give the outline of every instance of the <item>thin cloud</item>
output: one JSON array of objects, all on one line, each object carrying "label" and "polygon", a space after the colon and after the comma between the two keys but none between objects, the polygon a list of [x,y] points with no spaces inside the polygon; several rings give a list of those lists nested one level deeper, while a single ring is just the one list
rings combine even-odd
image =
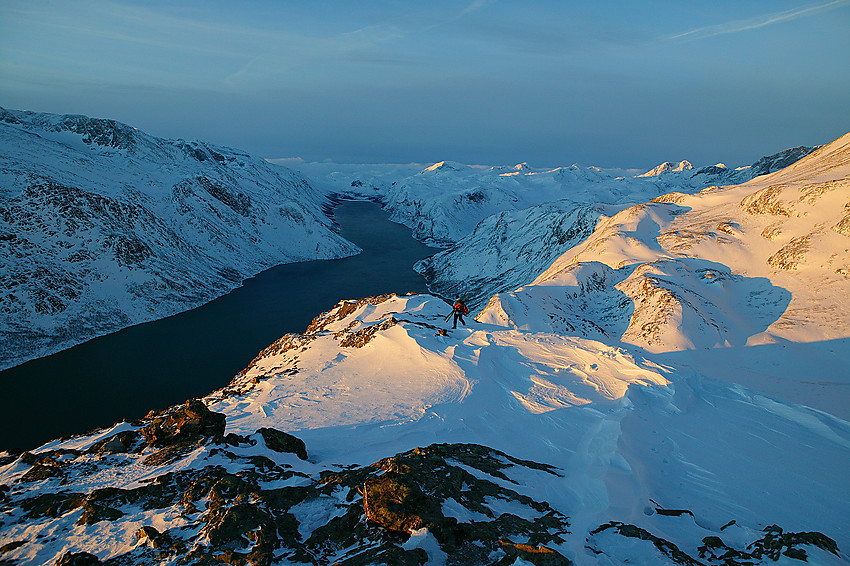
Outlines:
[{"label": "thin cloud", "polygon": [[481,9],[485,7],[493,1],[490,0],[475,0],[465,7],[461,14],[461,15],[465,15],[476,11]]},{"label": "thin cloud", "polygon": [[799,19],[850,5],[850,0],[833,0],[833,1],[803,8],[768,14],[744,20],[737,20],[721,24],[697,28],[668,38],[670,40],[676,40],[693,41],[722,35],[742,32],[760,28],[774,24]]}]

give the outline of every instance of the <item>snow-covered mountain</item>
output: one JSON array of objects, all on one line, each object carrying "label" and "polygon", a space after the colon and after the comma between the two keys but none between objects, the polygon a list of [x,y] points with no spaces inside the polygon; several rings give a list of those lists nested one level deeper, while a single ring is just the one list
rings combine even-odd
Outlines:
[{"label": "snow-covered mountain", "polygon": [[817,148],[798,147],[761,158],[753,166],[732,170],[720,165],[705,167],[694,172],[681,168],[669,168],[652,176],[644,175],[633,178],[607,177],[597,170],[595,175],[582,174],[595,169],[583,170],[575,166],[559,170],[554,177],[568,195],[560,200],[519,210],[508,210],[482,220],[471,233],[466,235],[448,249],[418,263],[414,268],[425,276],[432,291],[445,296],[466,296],[476,305],[483,305],[493,294],[514,289],[530,281],[547,269],[556,258],[590,236],[597,223],[614,215],[632,204],[659,196],[659,191],[674,189],[686,193],[720,185],[737,184],[789,165]]},{"label": "snow-covered mountain", "polygon": [[483,307],[494,293],[512,290],[532,280],[564,252],[583,241],[592,234],[599,220],[612,206],[579,204],[569,200],[561,200],[520,210],[509,210],[486,218],[479,223],[472,232],[449,249],[419,261],[413,268],[426,278],[431,292],[446,297],[463,296],[471,307]]},{"label": "snow-covered mountain", "polygon": [[321,209],[325,199],[299,174],[236,150],[203,143],[160,139],[115,121],[76,116],[32,113],[0,109],[0,326],[0,369],[129,325],[158,318],[198,306],[238,286],[242,280],[272,265],[303,260],[339,257],[355,253],[357,248],[334,233]]},{"label": "snow-covered mountain", "polygon": [[667,172],[680,172],[693,169],[693,165],[687,159],[676,163],[670,162],[665,162],[642,174],[638,175],[638,177],[655,177]]},{"label": "snow-covered mountain", "polygon": [[[168,564],[179,561],[261,564],[680,564],[684,565],[847,564],[850,545],[850,488],[845,475],[850,456],[850,424],[846,407],[847,365],[850,361],[847,259],[850,192],[850,133],[787,168],[737,186],[668,194],[619,210],[552,206],[547,221],[587,214],[593,230],[522,288],[496,295],[468,327],[445,331],[449,305],[432,295],[388,295],[344,301],[316,318],[302,335],[288,334],[269,346],[225,388],[204,398],[85,436],[51,442],[32,452],[0,459],[0,546],[6,561],[59,563]],[[841,402],[832,413],[816,409],[815,389]],[[775,394],[764,394],[770,382],[785,379],[808,391],[785,385]],[[505,247],[520,252],[519,241]]]},{"label": "snow-covered mountain", "polygon": [[[415,237],[431,245],[447,247],[471,233],[480,221],[506,211],[525,209],[540,204],[565,199],[578,203],[638,203],[690,183],[690,176],[678,178],[668,175],[651,178],[630,178],[616,176],[594,167],[571,166],[547,170],[534,170],[523,164],[513,167],[476,167],[447,162],[440,162],[408,177],[399,179],[389,184],[373,184],[361,181],[361,186],[349,187],[348,192],[377,194],[391,215],[391,219],[412,228]],[[698,180],[693,186],[694,190],[701,188],[702,180]]]},{"label": "snow-covered mountain", "polygon": [[[552,169],[535,169],[524,163],[513,166],[482,166],[443,161],[427,166],[414,164],[376,165],[342,165],[330,163],[300,163],[296,166],[311,180],[311,184],[326,192],[376,200],[391,214],[391,219],[411,228],[416,238],[436,247],[452,247],[471,234],[481,221],[506,212],[522,210],[541,204],[549,205],[560,199],[591,206],[607,204],[622,208],[643,202],[672,191],[694,192],[713,185],[737,184],[784,167],[815,149],[801,146],[761,158],[753,165],[732,169],[719,164],[694,170],[689,162],[667,163],[655,168],[652,175],[624,176],[623,170],[607,170],[577,165]],[[454,284],[444,278],[435,283],[441,289],[447,289]],[[445,260],[434,273],[448,274]],[[472,292],[477,295],[495,292],[499,288]],[[496,274],[488,274],[484,279],[495,279]],[[511,232],[521,224],[513,222]],[[530,214],[537,218],[543,212]]]}]

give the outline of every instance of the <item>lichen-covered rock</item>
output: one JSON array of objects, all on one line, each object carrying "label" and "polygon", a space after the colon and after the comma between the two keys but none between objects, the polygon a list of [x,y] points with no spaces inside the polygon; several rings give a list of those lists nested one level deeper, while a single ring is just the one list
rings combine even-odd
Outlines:
[{"label": "lichen-covered rock", "polygon": [[797,269],[798,264],[803,261],[810,247],[811,235],[798,237],[793,239],[774,254],[768,258],[767,262],[773,269],[789,270],[793,270]]},{"label": "lichen-covered rock", "polygon": [[226,418],[224,414],[211,412],[201,400],[191,399],[182,407],[155,418],[147,425],[141,429],[148,446],[163,447],[183,442],[187,442],[223,436],[226,424]]},{"label": "lichen-covered rock", "polygon": [[389,530],[408,534],[427,525],[435,526],[442,518],[439,508],[434,500],[428,497],[414,481],[402,481],[389,475],[386,475],[367,481],[363,488],[363,504],[366,518],[378,525]]}]

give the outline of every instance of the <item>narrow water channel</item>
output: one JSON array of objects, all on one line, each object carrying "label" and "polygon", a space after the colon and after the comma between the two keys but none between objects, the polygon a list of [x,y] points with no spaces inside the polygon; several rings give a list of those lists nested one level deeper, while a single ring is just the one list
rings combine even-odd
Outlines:
[{"label": "narrow water channel", "polygon": [[30,449],[55,437],[81,433],[127,419],[140,418],[151,409],[161,409],[192,397],[201,396],[227,384],[258,352],[287,332],[303,332],[313,317],[342,300],[391,292],[427,291],[424,279],[412,269],[413,263],[438,251],[413,239],[408,228],[391,222],[376,203],[343,201],[333,211],[342,236],[364,249],[359,255],[337,260],[314,261],[276,266],[244,282],[240,288],[201,307],[157,321],[137,325],[54,354],[0,372],[0,383],[6,398],[0,416],[0,449]]}]

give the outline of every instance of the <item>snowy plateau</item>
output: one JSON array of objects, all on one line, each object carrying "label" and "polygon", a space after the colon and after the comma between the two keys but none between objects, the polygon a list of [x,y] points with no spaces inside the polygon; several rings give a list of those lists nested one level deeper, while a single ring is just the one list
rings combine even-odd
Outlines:
[{"label": "snowy plateau", "polygon": [[[5,188],[4,223],[32,187],[79,186],[94,172],[52,144],[79,145],[98,159],[130,164],[151,186],[168,177],[166,194],[145,192],[122,165],[123,189],[97,186],[129,207],[140,201],[180,225],[172,190],[187,175],[200,211],[217,211],[222,235],[238,252],[208,251],[219,269],[234,262],[249,273],[250,251],[272,243],[268,216],[230,216],[243,200],[273,216],[293,194],[257,181],[267,170],[296,187],[303,223],[290,227],[315,234],[302,253],[351,253],[352,247],[334,236],[321,212],[323,194],[375,199],[419,238],[447,249],[418,265],[435,294],[349,298],[317,316],[303,334],[288,334],[269,345],[221,391],[86,435],[55,440],[27,453],[0,455],[0,562],[11,564],[234,564],[661,565],[847,564],[850,545],[850,410],[850,307],[850,134],[817,149],[797,147],[736,170],[719,165],[694,170],[678,162],[660,166],[646,176],[575,166],[549,170],[515,167],[476,167],[446,161],[427,167],[302,164],[303,178],[228,149],[139,137],[134,152],[63,125],[69,118],[6,112],[7,135],[38,137],[41,157],[2,157]],[[66,242],[62,225],[9,231],[3,245],[42,245],[58,269],[72,269],[66,256],[41,233]],[[467,294],[477,307],[465,326],[448,328],[446,294]],[[103,215],[77,219],[75,245],[91,247],[103,228]],[[250,165],[253,194],[214,157],[193,158],[196,149]],[[229,192],[213,195],[189,166],[213,168]],[[148,143],[168,149],[162,159],[136,157]],[[42,159],[65,178],[30,171]],[[88,288],[77,291],[82,302],[106,292]],[[153,232],[137,236],[154,251]],[[278,249],[286,249],[286,236],[274,231]]]}]

